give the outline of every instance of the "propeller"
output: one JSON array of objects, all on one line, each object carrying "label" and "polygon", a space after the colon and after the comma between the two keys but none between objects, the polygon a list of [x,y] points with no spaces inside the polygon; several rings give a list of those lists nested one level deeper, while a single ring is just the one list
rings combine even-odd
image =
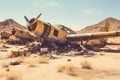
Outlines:
[{"label": "propeller", "polygon": [[30,24],[30,23],[27,17],[25,15],[24,17],[25,19],[28,24]]},{"label": "propeller", "polygon": [[42,14],[41,12],[35,19],[33,23],[32,24],[36,23],[36,22],[38,19]]},{"label": "propeller", "polygon": [[24,17],[28,25],[30,30],[32,30],[32,25],[36,23],[38,19],[42,14],[41,12],[35,19],[31,24],[29,20],[25,15]]},{"label": "propeller", "polygon": [[29,29],[32,30],[32,26],[29,20],[25,15],[24,17],[27,23]]},{"label": "propeller", "polygon": [[37,19],[43,14],[41,13],[35,18]]}]

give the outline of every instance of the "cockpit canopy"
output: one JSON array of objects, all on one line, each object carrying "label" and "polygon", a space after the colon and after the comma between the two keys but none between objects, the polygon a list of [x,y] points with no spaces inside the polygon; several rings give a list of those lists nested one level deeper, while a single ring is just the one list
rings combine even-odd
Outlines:
[{"label": "cockpit canopy", "polygon": [[56,26],[62,30],[68,33],[69,34],[76,34],[76,32],[67,27],[66,26],[57,24]]}]

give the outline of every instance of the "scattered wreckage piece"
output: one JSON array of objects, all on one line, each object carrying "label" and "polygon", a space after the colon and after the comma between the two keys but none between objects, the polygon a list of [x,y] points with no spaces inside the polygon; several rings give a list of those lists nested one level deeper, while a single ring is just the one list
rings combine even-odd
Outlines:
[{"label": "scattered wreckage piece", "polygon": [[[11,32],[4,32],[6,31],[2,32],[1,33],[1,39],[7,39],[5,41],[10,44],[25,44],[25,43],[34,41],[35,37],[35,36],[28,31],[26,30],[17,29],[13,28]],[[37,38],[36,40],[38,40]]]},{"label": "scattered wreckage piece", "polygon": [[79,46],[82,48],[82,49],[80,53],[84,55],[94,55],[95,53],[87,49],[82,45]]},{"label": "scattered wreckage piece", "polygon": [[1,39],[9,39],[9,38],[12,34],[8,32],[2,31],[1,34]]},{"label": "scattered wreckage piece", "polygon": [[10,65],[18,65],[22,62],[16,61],[12,62],[10,62]]},{"label": "scattered wreckage piece", "polygon": [[11,58],[21,56],[29,56],[30,54],[28,49],[26,47],[25,49],[19,50],[12,50],[11,53],[8,54],[8,58]]},{"label": "scattered wreckage piece", "polygon": [[7,43],[12,45],[19,44],[21,45],[26,43],[25,40],[21,40],[18,38],[16,38],[16,37],[12,35],[11,37],[10,35],[10,38],[6,40],[6,44]]},{"label": "scattered wreckage piece", "polygon": [[10,36],[8,40],[6,40],[7,43],[15,45],[14,44],[26,45],[24,44],[32,42],[39,39],[34,38],[36,37],[28,31],[24,30],[17,29],[13,28],[11,33],[13,34]]},{"label": "scattered wreckage piece", "polygon": [[16,38],[20,38],[21,40],[24,39],[22,40],[26,39],[25,40],[33,41],[34,39],[33,33],[32,35],[28,30],[24,30],[13,28],[12,31],[12,36],[13,34]]},{"label": "scattered wreckage piece", "polygon": [[34,42],[33,42],[26,44],[26,46],[31,53],[35,53],[40,52],[41,44],[41,43],[36,41]]}]

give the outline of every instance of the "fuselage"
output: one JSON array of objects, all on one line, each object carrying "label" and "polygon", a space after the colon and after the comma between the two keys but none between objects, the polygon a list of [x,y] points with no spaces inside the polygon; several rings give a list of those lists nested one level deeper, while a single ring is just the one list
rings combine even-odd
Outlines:
[{"label": "fuselage", "polygon": [[[66,36],[68,33],[65,29],[64,31],[64,26],[62,30],[62,26],[59,27],[51,25],[50,23],[46,23],[40,20],[37,20],[36,23],[34,23],[31,27],[33,28],[30,28],[30,26],[28,26],[28,30],[35,34],[36,36],[49,41],[59,43],[63,43],[63,44],[67,42]],[[31,24],[34,20],[34,18],[33,18],[30,20]]]}]

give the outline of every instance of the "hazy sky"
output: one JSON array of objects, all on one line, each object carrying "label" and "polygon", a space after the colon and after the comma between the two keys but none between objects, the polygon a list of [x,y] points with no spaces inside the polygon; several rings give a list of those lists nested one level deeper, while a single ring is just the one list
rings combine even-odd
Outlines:
[{"label": "hazy sky", "polygon": [[46,22],[48,22],[52,24],[63,24],[70,27],[71,28],[75,30],[78,30],[87,26],[90,25],[97,23],[102,20],[108,17],[112,17],[115,18],[120,19],[120,0],[0,0],[0,21],[4,21],[6,19],[11,18],[18,22],[19,23],[23,25],[26,25],[26,23],[23,16],[25,15],[29,18],[35,17],[40,13],[42,13],[42,17],[41,15],[40,19]]}]

